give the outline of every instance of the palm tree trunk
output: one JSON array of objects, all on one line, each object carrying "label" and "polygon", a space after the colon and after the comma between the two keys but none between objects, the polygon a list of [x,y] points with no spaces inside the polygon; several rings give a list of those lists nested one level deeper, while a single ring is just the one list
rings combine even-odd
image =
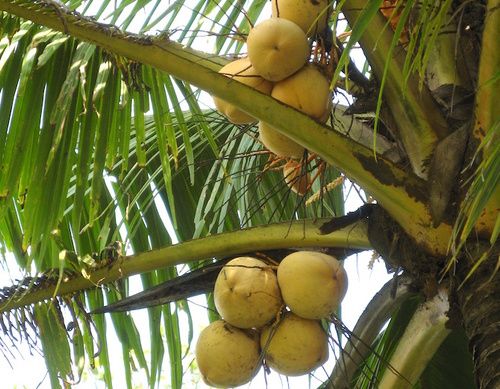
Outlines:
[{"label": "palm tree trunk", "polygon": [[[462,322],[469,340],[469,347],[473,358],[476,381],[478,389],[492,389],[500,387],[500,275],[494,273],[498,265],[499,251],[498,243],[493,248],[484,262],[480,265],[469,279],[462,286],[457,288],[456,293],[458,305],[462,318]],[[476,263],[481,254],[473,255],[482,252],[479,247],[475,247],[471,250],[469,246],[467,253],[467,258],[463,258],[458,264],[457,273],[459,284],[465,280],[473,262]]]}]

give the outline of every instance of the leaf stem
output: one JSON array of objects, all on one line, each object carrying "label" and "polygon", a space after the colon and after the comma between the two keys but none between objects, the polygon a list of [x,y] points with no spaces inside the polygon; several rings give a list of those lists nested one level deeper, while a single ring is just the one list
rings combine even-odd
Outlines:
[{"label": "leaf stem", "polygon": [[55,295],[61,296],[73,294],[89,288],[98,287],[125,277],[198,260],[232,256],[256,251],[297,247],[334,247],[362,249],[367,249],[371,248],[367,235],[367,222],[358,222],[330,234],[320,234],[319,227],[327,219],[319,219],[315,221],[305,220],[279,223],[261,226],[229,232],[192,240],[158,249],[120,258],[111,265],[99,269],[95,271],[62,281],[58,287],[54,285],[32,291],[29,290],[0,303],[0,314],[16,308],[52,298]]}]

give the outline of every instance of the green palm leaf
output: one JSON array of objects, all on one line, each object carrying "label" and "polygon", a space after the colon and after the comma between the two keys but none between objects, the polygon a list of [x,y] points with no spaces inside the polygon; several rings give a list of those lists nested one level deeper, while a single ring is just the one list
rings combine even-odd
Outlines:
[{"label": "green palm leaf", "polygon": [[[31,323],[35,337],[40,337],[52,386],[80,379],[88,365],[96,365],[107,387],[116,384],[110,365],[116,354],[106,335],[114,331],[120,340],[126,386],[134,387],[134,370],[140,370],[151,388],[165,383],[162,373],[167,362],[171,387],[185,385],[196,321],[186,300],[148,309],[148,329],[130,313],[90,316],[85,312],[127,297],[134,286],[146,290],[186,271],[174,265],[184,262],[191,269],[228,255],[293,246],[316,246],[366,249],[371,245],[364,220],[328,235],[317,235],[316,219],[344,215],[345,197],[342,184],[327,192],[322,189],[347,175],[368,191],[419,244],[423,253],[442,265],[454,222],[457,256],[498,185],[498,148],[491,148],[472,178],[463,212],[433,228],[427,202],[427,163],[439,141],[456,127],[447,121],[422,77],[439,55],[442,28],[446,27],[455,2],[444,1],[439,8],[427,1],[394,3],[403,12],[394,32],[379,11],[380,2],[343,1],[332,4],[330,23],[337,26],[346,14],[351,40],[337,52],[339,59],[330,70],[342,86],[358,98],[359,88],[378,97],[375,114],[347,116],[348,107],[336,106],[326,127],[294,110],[240,85],[227,86],[228,79],[215,72],[233,56],[245,52],[245,35],[267,9],[264,0],[173,2],[143,0],[93,1],[69,0],[64,2],[0,0],[0,68],[0,249],[9,268],[19,267],[28,276],[38,272],[40,277],[26,278],[18,287],[2,291],[0,298],[0,322],[9,324],[3,335],[13,338],[17,333],[30,344],[31,333],[22,326]],[[206,106],[211,104],[198,85],[269,122],[322,157],[329,166],[314,157],[301,170],[317,177],[306,196],[298,196],[286,186],[279,161],[275,165],[259,142],[256,125],[236,126]],[[374,352],[356,361],[358,387],[369,387],[380,379],[412,316],[417,303],[407,301],[373,343],[374,332],[363,349]],[[448,368],[439,376],[436,367],[443,363],[442,355],[464,341],[454,331],[440,348],[419,381],[422,386],[448,379]],[[371,68],[363,86],[351,84],[351,60],[358,41],[364,50]],[[425,277],[412,276],[431,290],[437,273],[433,263]],[[469,357],[462,347],[457,359],[470,373]],[[398,41],[411,22],[408,47],[401,47]],[[498,233],[498,222],[490,234],[493,250]],[[33,19],[35,23],[22,20],[8,12]],[[487,262],[484,255],[470,271]],[[188,329],[181,328],[182,317],[187,317]],[[98,25],[80,14],[110,25]],[[380,131],[374,136],[373,116]],[[62,30],[58,32],[36,23],[42,23]],[[390,238],[397,248],[399,236]],[[214,308],[210,294],[206,306]],[[128,277],[140,273],[139,280]]]}]

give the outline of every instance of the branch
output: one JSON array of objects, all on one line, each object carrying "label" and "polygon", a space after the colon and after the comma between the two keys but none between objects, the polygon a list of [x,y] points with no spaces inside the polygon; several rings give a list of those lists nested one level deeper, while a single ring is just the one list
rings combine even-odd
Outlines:
[{"label": "branch", "polygon": [[[115,302],[93,310],[91,314],[128,311],[161,305],[203,294],[213,292],[216,280],[221,270],[235,256],[220,259],[216,262],[203,265],[186,273],[173,278],[138,293],[124,297],[122,299]],[[260,258],[261,254],[265,257],[270,257],[278,263],[286,256],[297,251],[294,249],[281,249],[277,250],[255,251],[247,253],[240,253],[241,256],[248,256]],[[344,248],[335,247],[321,250],[342,260],[349,256],[365,250],[361,249]]]},{"label": "branch", "polygon": [[207,258],[224,257],[255,251],[287,248],[292,247],[334,247],[360,249],[367,249],[371,248],[367,235],[367,224],[363,222],[354,223],[343,229],[327,235],[320,234],[318,227],[328,219],[319,219],[314,222],[305,220],[266,225],[211,236],[184,242],[179,244],[130,256],[123,257],[114,262],[112,266],[107,266],[88,274],[83,274],[71,279],[64,280],[58,287],[54,285],[41,289],[32,291],[28,290],[20,296],[16,295],[4,301],[0,301],[0,314],[7,311],[54,297],[68,295],[115,281],[122,278],[163,268]]},{"label": "branch", "polygon": [[341,169],[353,180],[357,182],[381,204],[398,223],[428,252],[434,255],[445,255],[447,248],[447,243],[451,234],[451,226],[443,223],[436,228],[431,227],[432,220],[425,204],[427,195],[425,182],[409,174],[390,161],[381,157],[374,158],[372,150],[357,143],[345,136],[315,121],[306,115],[282,103],[247,86],[232,80],[216,72],[222,60],[210,55],[195,51],[161,37],[154,38],[122,33],[115,27],[110,27],[84,18],[77,14],[61,11],[57,12],[41,2],[0,0],[0,9],[56,30],[66,32],[77,38],[91,42],[111,52],[154,67],[164,71],[234,104],[255,117],[269,123],[278,130],[317,154],[327,162]]}]

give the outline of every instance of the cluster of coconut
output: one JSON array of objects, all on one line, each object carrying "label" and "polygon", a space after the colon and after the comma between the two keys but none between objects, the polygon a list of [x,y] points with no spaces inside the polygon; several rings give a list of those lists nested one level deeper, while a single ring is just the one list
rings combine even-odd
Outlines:
[{"label": "cluster of coconut", "polygon": [[[326,122],[330,109],[331,100],[330,83],[317,66],[308,62],[311,57],[309,39],[315,36],[326,27],[328,10],[328,0],[272,0],[272,17],[256,25],[249,33],[247,40],[248,57],[235,60],[222,68],[220,73],[269,95],[282,102],[295,108],[321,122]],[[282,158],[301,159],[304,153],[304,147],[283,135],[267,123],[260,121],[259,126],[260,140],[268,150]],[[236,124],[247,124],[256,122],[256,119],[225,101],[214,97],[216,108],[232,122]],[[296,174],[284,171],[287,183],[298,181]],[[296,193],[303,194],[298,188],[299,184],[293,186],[288,184]]]},{"label": "cluster of coconut", "polygon": [[323,253],[308,251],[299,251],[286,256],[278,266],[250,257],[238,257],[227,263],[218,275],[214,290],[215,305],[222,319],[212,323],[200,333],[195,352],[197,364],[204,381],[209,385],[217,387],[232,387],[246,384],[256,375],[263,363],[281,374],[292,376],[307,374],[323,364],[328,358],[328,336],[321,323],[321,319],[330,317],[337,309],[347,290],[347,276],[338,259]]}]

